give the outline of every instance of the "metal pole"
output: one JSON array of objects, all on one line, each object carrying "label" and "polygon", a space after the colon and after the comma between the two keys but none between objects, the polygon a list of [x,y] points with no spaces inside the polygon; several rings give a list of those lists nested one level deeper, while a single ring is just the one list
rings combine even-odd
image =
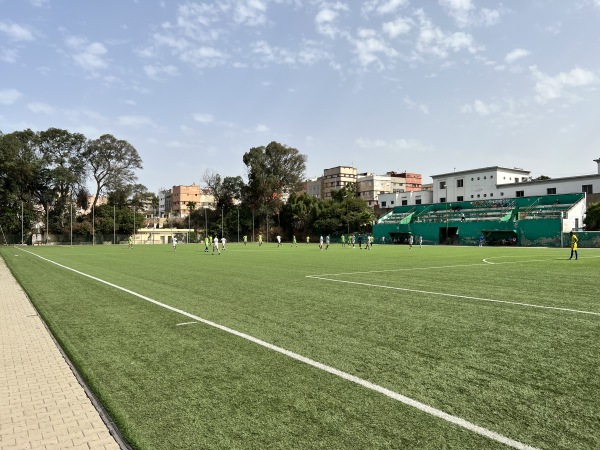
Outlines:
[{"label": "metal pole", "polygon": [[48,244],[49,238],[49,207],[47,203],[47,213],[46,230],[46,244]]},{"label": "metal pole", "polygon": [[223,206],[222,208],[222,222],[221,233],[221,237],[223,237]]},{"label": "metal pole", "polygon": [[135,245],[136,235],[136,223],[135,216],[136,212],[135,207],[134,205],[133,214],[133,230],[134,234],[133,238],[133,242]]},{"label": "metal pole", "polygon": [[205,213],[205,239],[208,235],[207,226],[207,210],[206,206],[204,207]]},{"label": "metal pole", "polygon": [[113,245],[116,245],[116,205],[113,205]]},{"label": "metal pole", "polygon": [[21,243],[23,246],[24,240],[24,217],[23,212],[24,214],[23,207],[23,203],[22,201],[21,208],[21,213],[22,231],[22,236]]},{"label": "metal pole", "polygon": [[189,232],[191,221],[191,213],[192,212],[188,211],[188,225],[187,240],[188,245],[189,243]]},{"label": "metal pole", "polygon": [[95,207],[93,204],[93,219],[92,223],[93,227],[92,231],[93,231],[92,245],[95,245]]},{"label": "metal pole", "polygon": [[254,221],[254,208],[252,211],[252,242],[255,242],[255,238]]},{"label": "metal pole", "polygon": [[73,243],[72,235],[72,231],[73,225],[72,227],[73,210],[72,205],[73,207],[72,197],[69,199],[71,200],[70,205],[70,244],[72,247]]},{"label": "metal pole", "polygon": [[238,243],[240,242],[240,238],[239,221],[239,207],[238,205],[237,216],[237,227],[238,239]]}]

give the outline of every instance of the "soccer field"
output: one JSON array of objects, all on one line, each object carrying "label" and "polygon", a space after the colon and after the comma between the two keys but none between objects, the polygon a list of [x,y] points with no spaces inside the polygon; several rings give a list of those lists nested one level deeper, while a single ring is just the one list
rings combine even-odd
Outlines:
[{"label": "soccer field", "polygon": [[343,248],[338,243],[320,252],[317,244],[279,247],[272,244],[230,244],[220,256],[204,253],[204,245],[179,245],[176,252],[168,245],[122,246],[2,247],[0,253],[48,325],[132,447],[143,449],[205,448],[342,449],[353,448],[476,449],[515,448],[578,449],[600,448],[600,250],[581,248],[579,261],[568,261],[569,249],[419,246],[375,245],[372,250]]}]

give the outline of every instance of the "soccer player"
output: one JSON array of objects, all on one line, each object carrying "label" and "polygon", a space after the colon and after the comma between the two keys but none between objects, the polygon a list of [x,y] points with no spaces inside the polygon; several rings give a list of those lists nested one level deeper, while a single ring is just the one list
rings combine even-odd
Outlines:
[{"label": "soccer player", "polygon": [[221,240],[222,246],[222,250],[225,250],[226,248],[226,241],[227,241],[225,237],[222,237]]},{"label": "soccer player", "polygon": [[244,235],[243,238],[243,242],[245,247],[247,244],[247,235]]},{"label": "soccer player", "polygon": [[346,239],[344,234],[341,235],[341,240],[342,248],[346,247],[345,246]]},{"label": "soccer player", "polygon": [[420,248],[422,248],[423,238],[421,234],[419,237],[419,244]]},{"label": "soccer player", "polygon": [[306,239],[306,243],[309,244],[310,242],[310,236],[307,236]]},{"label": "soccer player", "polygon": [[356,236],[353,234],[351,237],[352,248],[354,249],[355,248]]},{"label": "soccer player", "polygon": [[215,236],[213,240],[213,248],[212,255],[214,255],[214,251],[217,250],[217,251],[220,256],[219,244],[219,240],[217,236]]},{"label": "soccer player", "polygon": [[133,239],[131,235],[130,235],[128,239],[128,249],[132,249],[133,247]]},{"label": "soccer player", "polygon": [[323,248],[323,237],[321,234],[319,241],[319,249],[322,250]]},{"label": "soccer player", "polygon": [[297,247],[297,241],[295,235],[293,235],[293,237],[292,246],[293,246]]},{"label": "soccer player", "polygon": [[330,243],[330,237],[328,234],[326,237],[326,245],[325,250],[328,250]]},{"label": "soccer player", "polygon": [[481,234],[479,238],[479,247],[482,247],[483,245],[484,238],[482,234]]},{"label": "soccer player", "polygon": [[411,249],[412,251],[413,243],[414,239],[412,233],[409,238],[409,249]]},{"label": "soccer player", "polygon": [[279,248],[282,245],[281,240],[281,236],[279,235],[277,235],[276,240],[277,238],[278,246]]},{"label": "soccer player", "polygon": [[210,241],[211,241],[210,237],[208,236],[206,236],[204,240],[205,246],[205,252],[209,252]]},{"label": "soccer player", "polygon": [[177,238],[175,237],[173,237],[172,243],[173,247],[173,251],[176,251],[177,243]]},{"label": "soccer player", "polygon": [[262,234],[260,234],[259,233],[258,238],[259,247],[262,246],[263,242]]},{"label": "soccer player", "polygon": [[574,255],[575,255],[575,259],[578,260],[578,249],[577,251],[578,245],[578,238],[576,234],[572,231],[570,232],[571,242],[571,255],[569,259],[571,260],[573,256]]}]

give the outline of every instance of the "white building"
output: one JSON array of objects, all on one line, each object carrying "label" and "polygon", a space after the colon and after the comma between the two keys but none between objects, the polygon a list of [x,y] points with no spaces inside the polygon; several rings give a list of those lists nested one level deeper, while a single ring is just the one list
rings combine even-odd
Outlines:
[{"label": "white building", "polygon": [[585,192],[588,197],[597,198],[595,194],[600,194],[600,159],[596,159],[598,173],[586,175],[540,180],[533,180],[529,171],[517,168],[506,168],[497,166],[433,175],[432,192],[426,190],[396,194],[383,194],[379,196],[380,208],[392,208],[398,206],[421,204],[484,200],[574,193]]}]

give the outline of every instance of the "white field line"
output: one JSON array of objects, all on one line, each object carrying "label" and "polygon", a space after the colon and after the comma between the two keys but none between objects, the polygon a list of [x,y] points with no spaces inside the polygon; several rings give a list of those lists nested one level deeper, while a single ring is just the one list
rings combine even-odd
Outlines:
[{"label": "white field line", "polygon": [[199,323],[196,321],[192,321],[194,322],[189,322],[179,323],[175,325],[177,326],[181,326],[195,324]]},{"label": "white field line", "polygon": [[447,413],[443,411],[373,383],[288,350],[274,345],[249,335],[202,318],[182,310],[160,302],[125,288],[77,270],[48,259],[26,250],[21,250],[55,265],[127,293],[166,309],[225,332],[247,340],[268,349],[284,355],[313,367],[381,394],[436,417],[497,442],[519,450],[540,450],[536,448],[507,437],[461,418]]},{"label": "white field line", "polygon": [[[313,275],[305,275],[306,278],[316,279],[324,281],[349,284],[414,293],[464,299],[469,300],[506,304],[532,308],[552,310],[587,315],[600,316],[600,312],[573,309],[562,307],[556,307],[532,304],[520,302],[485,298],[455,294],[414,289],[352,281],[326,278],[332,276],[377,273],[423,270],[438,269],[477,266],[513,264],[531,262],[541,262],[548,261],[548,259],[538,260],[516,261],[495,263],[483,259],[484,263],[479,263],[460,265],[436,266],[428,267],[406,268],[359,272],[350,272],[333,274]],[[587,258],[596,258],[600,256],[593,256]]]}]

